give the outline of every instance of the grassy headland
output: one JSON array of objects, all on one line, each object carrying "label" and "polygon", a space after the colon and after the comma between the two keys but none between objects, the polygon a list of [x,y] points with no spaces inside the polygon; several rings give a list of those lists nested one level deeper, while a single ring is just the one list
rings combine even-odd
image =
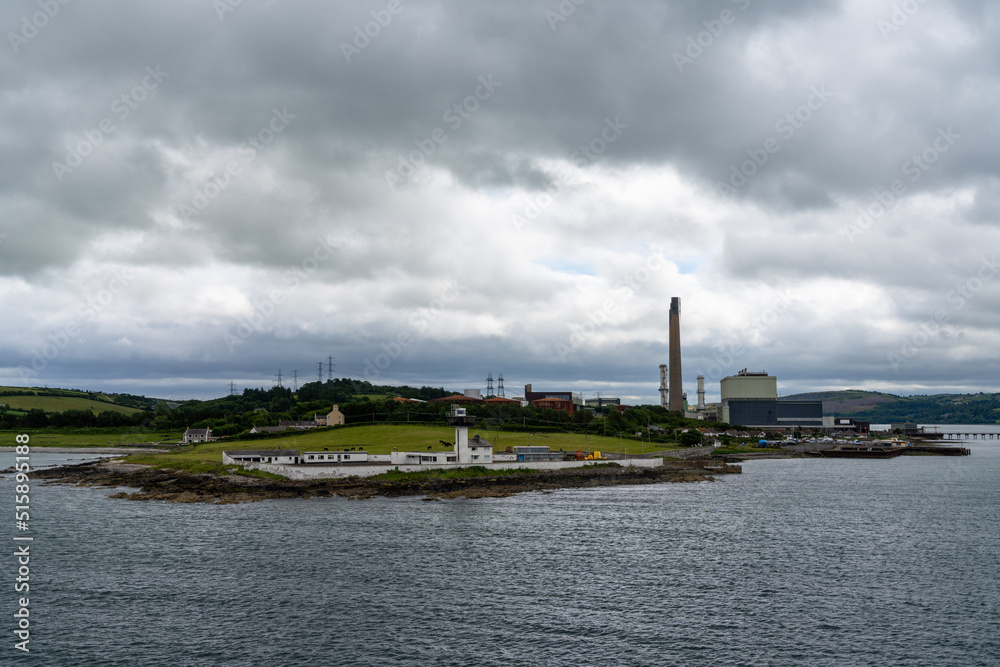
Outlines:
[{"label": "grassy headland", "polygon": [[0,404],[6,405],[13,411],[24,411],[39,409],[48,413],[72,410],[89,410],[95,413],[110,411],[131,415],[144,412],[140,408],[119,404],[114,397],[99,393],[76,390],[0,386]]},{"label": "grassy headland", "polygon": [[54,482],[104,487],[125,487],[139,490],[118,492],[110,497],[134,500],[156,500],[183,503],[195,502],[228,503],[264,500],[339,496],[353,499],[423,495],[425,499],[503,497],[522,492],[601,486],[636,485],[674,482],[713,481],[716,475],[742,472],[740,467],[700,461],[669,463],[661,467],[649,469],[626,467],[610,464],[546,471],[523,470],[511,471],[494,471],[474,468],[446,472],[424,471],[416,473],[389,475],[383,479],[349,477],[338,479],[292,480],[264,475],[207,475],[103,461],[39,470],[36,477]]},{"label": "grassy headland", "polygon": [[[132,454],[125,462],[186,470],[192,472],[208,472],[221,468],[222,452],[226,450],[249,449],[289,449],[301,451],[344,450],[363,450],[371,454],[388,454],[393,450],[439,452],[452,450],[452,442],[454,435],[454,428],[420,425],[394,425],[376,424],[344,428],[318,429],[299,432],[286,437],[260,440],[229,440],[185,446],[169,452]],[[551,450],[622,452],[623,446],[627,453],[634,454],[651,451],[649,443],[600,436],[565,433],[536,433],[493,431],[479,431],[471,429],[470,436],[478,433],[494,445],[494,451],[503,451],[508,446],[533,445],[549,446]],[[657,451],[680,448],[676,445],[665,445],[656,442],[652,447]]]}]

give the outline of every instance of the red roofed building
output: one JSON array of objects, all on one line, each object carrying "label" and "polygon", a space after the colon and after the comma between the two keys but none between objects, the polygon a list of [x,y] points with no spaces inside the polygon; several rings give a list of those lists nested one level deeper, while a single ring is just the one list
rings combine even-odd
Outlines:
[{"label": "red roofed building", "polygon": [[471,404],[482,403],[481,399],[474,398],[460,394],[434,399],[433,402],[467,404]]},{"label": "red roofed building", "polygon": [[493,404],[509,404],[520,405],[520,402],[515,400],[503,397],[493,397],[491,398],[485,399],[484,403]]}]

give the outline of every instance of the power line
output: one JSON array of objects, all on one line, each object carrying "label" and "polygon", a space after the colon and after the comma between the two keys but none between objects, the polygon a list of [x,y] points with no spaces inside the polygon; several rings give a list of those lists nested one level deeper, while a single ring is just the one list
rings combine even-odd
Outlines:
[{"label": "power line", "polygon": [[282,385],[282,375],[280,367],[279,370],[277,374],[276,373],[277,380],[276,382],[279,387],[283,386]]}]

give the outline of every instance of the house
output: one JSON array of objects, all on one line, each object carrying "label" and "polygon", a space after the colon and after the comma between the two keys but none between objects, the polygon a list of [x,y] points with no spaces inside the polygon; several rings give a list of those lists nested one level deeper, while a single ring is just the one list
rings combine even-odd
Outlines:
[{"label": "house", "polygon": [[287,427],[283,426],[256,426],[250,429],[249,433],[253,434],[262,433],[273,433],[285,431]]},{"label": "house", "polygon": [[339,406],[335,404],[332,407],[332,411],[325,415],[318,414],[314,415],[315,424],[318,426],[327,426],[344,425],[345,421],[345,417],[339,409]]},{"label": "house", "polygon": [[289,464],[295,465],[299,463],[301,459],[299,451],[293,450],[236,450],[234,451],[224,451],[222,455],[222,461],[224,465],[249,463],[266,463]]},{"label": "house", "polygon": [[211,429],[197,429],[187,428],[182,437],[182,443],[188,443],[211,442],[217,441],[219,439],[211,435]]}]

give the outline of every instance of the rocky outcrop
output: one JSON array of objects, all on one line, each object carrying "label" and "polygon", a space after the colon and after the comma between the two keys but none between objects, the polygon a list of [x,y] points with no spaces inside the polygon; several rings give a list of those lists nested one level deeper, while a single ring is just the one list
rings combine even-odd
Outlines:
[{"label": "rocky outcrop", "polygon": [[667,462],[658,468],[620,467],[616,465],[592,466],[543,472],[529,471],[450,478],[416,473],[393,480],[376,480],[368,478],[328,479],[302,481],[234,475],[200,474],[102,460],[36,471],[32,477],[55,483],[135,489],[116,493],[109,497],[133,500],[161,500],[176,502],[238,503],[280,498],[341,497],[359,499],[381,496],[392,497],[422,495],[429,499],[454,498],[506,497],[517,493],[568,488],[679,482],[714,481],[714,475],[740,473],[741,467],[708,460]]}]

